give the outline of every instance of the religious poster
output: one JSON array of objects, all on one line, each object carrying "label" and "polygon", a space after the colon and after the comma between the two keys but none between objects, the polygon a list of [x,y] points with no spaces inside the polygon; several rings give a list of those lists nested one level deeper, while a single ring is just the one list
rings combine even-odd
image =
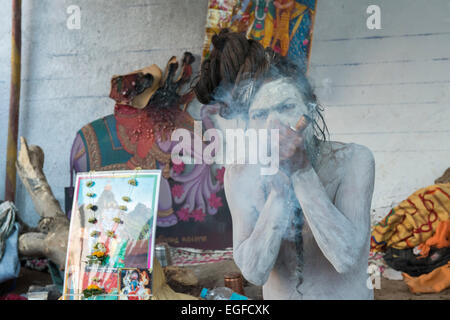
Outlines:
[{"label": "religious poster", "polygon": [[151,291],[154,246],[161,174],[160,170],[138,170],[136,171],[120,171],[79,173],[76,177],[75,192],[73,204],[65,273],[64,294],[64,300],[81,300],[85,299],[94,300],[135,300],[150,299]]},{"label": "religious poster", "polygon": [[305,71],[307,68],[307,63],[311,46],[316,3],[317,0],[210,0],[208,8],[206,28],[206,34],[203,52],[203,58],[208,57],[211,50],[211,39],[214,34],[218,34],[222,28],[228,28],[232,31],[245,33],[249,39],[253,39],[259,41],[265,48],[269,47],[283,56],[288,56],[291,60],[296,61]]}]

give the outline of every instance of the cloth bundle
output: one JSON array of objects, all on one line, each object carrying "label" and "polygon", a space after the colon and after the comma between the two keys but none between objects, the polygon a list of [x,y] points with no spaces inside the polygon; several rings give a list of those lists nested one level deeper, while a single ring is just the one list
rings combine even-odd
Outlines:
[{"label": "cloth bundle", "polygon": [[432,248],[428,257],[422,258],[414,254],[413,249],[407,249],[401,250],[392,248],[388,248],[383,258],[388,266],[396,270],[401,271],[411,276],[415,277],[432,272],[433,270],[446,264],[450,259],[450,247],[440,249]]},{"label": "cloth bundle", "polygon": [[388,247],[399,249],[413,248],[426,241],[434,235],[438,226],[441,221],[445,221],[450,219],[450,183],[434,185],[418,190],[397,206],[379,223],[374,227],[371,237],[371,251],[376,252],[384,251]]},{"label": "cloth bundle", "polygon": [[402,272],[403,278],[412,293],[440,292],[450,286],[450,183],[442,183],[423,188],[414,193],[394,208],[390,212],[384,219],[373,228],[371,239],[371,253],[384,253],[384,260],[389,267]]},{"label": "cloth bundle", "polygon": [[412,277],[406,274],[403,274],[405,278],[404,279],[409,288],[411,292],[416,293],[431,293],[440,292],[450,287],[450,261],[445,265],[440,267],[427,274],[425,274],[419,277]]},{"label": "cloth bundle", "polygon": [[0,262],[4,254],[7,239],[13,231],[16,215],[16,208],[12,202],[3,202],[0,206]]},{"label": "cloth bundle", "polygon": [[446,248],[450,247],[450,219],[445,221],[441,221],[436,230],[436,232],[433,237],[430,238],[425,242],[419,245],[418,249],[422,258],[424,258],[428,256],[431,247],[442,248]]},{"label": "cloth bundle", "polygon": [[411,292],[416,293],[424,293],[441,292],[450,286],[450,220],[441,221],[436,231],[435,235],[417,247],[419,254],[417,260],[425,260],[430,262],[425,266],[430,271],[417,277],[414,277],[410,274],[403,273],[404,279]]},{"label": "cloth bundle", "polygon": [[5,202],[0,205],[0,283],[17,277],[20,271],[20,264],[18,256],[18,246],[17,244],[19,232],[19,225],[15,222],[17,209],[12,202]]}]

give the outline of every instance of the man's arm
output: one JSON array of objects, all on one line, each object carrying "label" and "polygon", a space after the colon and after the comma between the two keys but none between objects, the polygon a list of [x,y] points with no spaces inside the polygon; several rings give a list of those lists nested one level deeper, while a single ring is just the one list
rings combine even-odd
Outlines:
[{"label": "man's arm", "polygon": [[363,146],[353,145],[354,150],[344,168],[342,182],[338,188],[334,205],[329,198],[316,172],[311,168],[307,170],[295,172],[291,178],[296,196],[303,210],[305,218],[309,225],[319,247],[325,256],[339,273],[346,273],[352,269],[366,247],[370,230],[370,211],[374,182],[374,160],[371,151]]},{"label": "man's arm", "polygon": [[283,192],[272,189],[265,201],[263,193],[257,182],[258,173],[244,173],[243,166],[227,168],[225,178],[225,190],[229,207],[232,215],[233,225],[233,243],[234,259],[246,280],[256,285],[261,285],[265,284],[275,264],[283,237],[286,231],[290,218]]}]

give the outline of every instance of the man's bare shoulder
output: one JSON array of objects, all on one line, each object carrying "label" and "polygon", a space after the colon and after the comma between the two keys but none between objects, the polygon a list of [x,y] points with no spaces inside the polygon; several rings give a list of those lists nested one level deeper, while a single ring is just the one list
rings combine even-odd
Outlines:
[{"label": "man's bare shoulder", "polygon": [[333,142],[335,152],[334,161],[334,169],[338,176],[339,185],[344,188],[348,188],[355,189],[361,192],[366,196],[371,198],[373,191],[375,180],[375,160],[372,151],[367,147],[359,144],[351,143],[345,143]]},{"label": "man's bare shoulder", "polygon": [[351,162],[349,162],[353,165],[358,165],[363,167],[360,169],[373,170],[375,167],[375,161],[374,156],[371,150],[367,147],[362,145],[351,143],[349,147],[350,147],[352,151],[351,154]]},{"label": "man's bare shoulder", "polygon": [[325,143],[327,144],[322,147],[322,156],[329,161],[335,162],[335,165],[342,167],[348,167],[349,164],[353,165],[356,164],[364,165],[366,167],[372,168],[375,166],[375,162],[373,154],[371,150],[366,146],[354,143],[345,143],[333,141]]},{"label": "man's bare shoulder", "polygon": [[[318,174],[324,186],[333,186],[358,185],[362,188],[373,188],[375,176],[375,162],[373,154],[370,149],[365,146],[353,143],[344,143],[332,141],[324,143],[321,147],[321,157],[316,171]],[[332,198],[335,197],[333,192]]]}]

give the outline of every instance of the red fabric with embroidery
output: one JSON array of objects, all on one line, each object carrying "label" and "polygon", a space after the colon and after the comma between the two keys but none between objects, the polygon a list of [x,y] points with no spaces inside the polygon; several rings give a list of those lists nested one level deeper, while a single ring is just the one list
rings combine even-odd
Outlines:
[{"label": "red fabric with embroidery", "polygon": [[[125,127],[125,135],[133,145],[136,145],[136,153],[140,158],[145,158],[152,146],[155,140],[154,131],[155,126],[153,120],[148,116],[148,112],[145,110],[140,110],[129,106],[116,104],[115,109],[115,117],[117,122],[116,126],[116,130],[120,133],[119,126]],[[117,135],[121,143],[125,150],[131,154],[135,154],[135,151],[127,148],[128,144],[124,140],[122,134]]]}]

